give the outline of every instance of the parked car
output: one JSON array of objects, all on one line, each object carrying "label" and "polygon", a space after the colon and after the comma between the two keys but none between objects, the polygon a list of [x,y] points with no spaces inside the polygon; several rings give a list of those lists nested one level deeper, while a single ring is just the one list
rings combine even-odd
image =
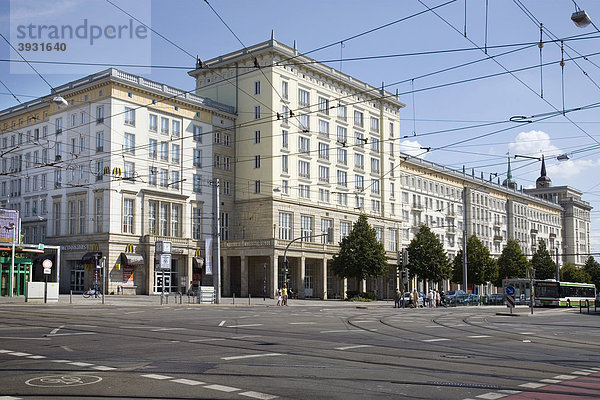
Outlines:
[{"label": "parked car", "polygon": [[480,303],[480,296],[476,294],[468,294],[465,300],[465,303],[469,305],[479,305]]},{"label": "parked car", "polygon": [[488,302],[487,304],[494,305],[501,305],[505,304],[505,300],[504,295],[503,293],[497,293],[489,295]]},{"label": "parked car", "polygon": [[[418,292],[419,294],[418,303],[418,307],[423,307],[425,303],[425,297],[424,293],[420,292]],[[410,296],[411,292],[406,292],[404,295],[404,301],[406,306],[408,306],[410,301]]]},{"label": "parked car", "polygon": [[[447,304],[458,304],[459,300],[465,300],[461,297],[466,296],[466,292],[462,290],[452,290],[454,291],[449,291],[445,294],[444,298]],[[455,298],[460,295],[459,299]]]}]

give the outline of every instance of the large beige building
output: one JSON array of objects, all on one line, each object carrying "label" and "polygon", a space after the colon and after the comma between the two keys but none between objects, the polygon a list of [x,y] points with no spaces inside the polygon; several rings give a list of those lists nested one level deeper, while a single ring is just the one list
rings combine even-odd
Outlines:
[{"label": "large beige building", "polygon": [[[234,114],[232,108],[175,88],[115,69],[110,69],[57,87],[52,94],[0,112],[0,145],[3,155],[0,180],[0,202],[2,207],[20,210],[25,243],[59,244],[63,249],[60,264],[61,292],[80,292],[91,287],[95,278],[104,283],[107,293],[153,294],[162,291],[163,273],[155,268],[155,241],[172,242],[172,268],[164,274],[164,283],[168,292],[187,290],[194,275],[194,261],[204,253],[205,238],[213,236],[213,181],[219,177],[226,189],[233,173],[227,167],[213,168],[213,157],[232,158]],[[221,198],[226,207],[230,207],[232,197],[225,193]],[[106,277],[96,267],[96,261],[105,264]],[[65,100],[64,104],[52,100],[57,96]]]}]

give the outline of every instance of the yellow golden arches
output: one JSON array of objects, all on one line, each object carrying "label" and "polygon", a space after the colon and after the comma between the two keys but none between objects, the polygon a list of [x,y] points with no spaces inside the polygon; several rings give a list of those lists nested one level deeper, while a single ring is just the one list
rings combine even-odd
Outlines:
[{"label": "yellow golden arches", "polygon": [[127,244],[126,247],[125,252],[128,253],[135,253],[135,248],[133,244]]}]

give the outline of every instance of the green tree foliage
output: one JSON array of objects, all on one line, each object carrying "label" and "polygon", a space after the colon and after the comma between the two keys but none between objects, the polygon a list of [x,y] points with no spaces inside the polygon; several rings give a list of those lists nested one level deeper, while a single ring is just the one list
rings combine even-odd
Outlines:
[{"label": "green tree foliage", "polygon": [[348,236],[342,239],[339,252],[332,258],[332,269],[334,273],[340,277],[349,278],[355,278],[360,281],[368,277],[374,277],[384,275],[387,271],[388,265],[383,244],[377,241],[375,230],[369,224],[366,215],[361,214]]},{"label": "green tree foliage", "polygon": [[409,259],[408,267],[411,275],[417,276],[421,279],[429,280],[439,282],[451,276],[451,269],[449,261],[442,244],[428,226],[422,225],[417,233],[407,248]]},{"label": "green tree foliage", "polygon": [[[468,283],[477,285],[484,284],[489,281],[495,282],[497,278],[497,265],[495,260],[490,255],[488,248],[483,245],[476,235],[473,235],[467,239],[467,279]],[[452,281],[456,283],[463,283],[463,252],[461,249],[455,257],[453,262]]]},{"label": "green tree foliage", "polygon": [[535,271],[535,275],[536,279],[551,279],[555,278],[556,274],[556,264],[553,260],[549,252],[546,247],[545,241],[540,238],[537,251],[533,255],[531,261],[531,266]]},{"label": "green tree foliage", "polygon": [[497,262],[498,266],[498,276],[494,284],[499,287],[502,286],[502,279],[507,278],[524,278],[529,264],[525,256],[521,250],[518,242],[514,238],[509,238]]},{"label": "green tree foliage", "polygon": [[577,268],[574,264],[570,263],[565,263],[560,270],[560,280],[567,282],[575,282],[590,283],[591,279],[590,275],[582,268]]},{"label": "green tree foliage", "polygon": [[584,266],[584,270],[589,274],[591,280],[587,282],[594,283],[597,289],[600,290],[600,264],[593,258],[595,257],[589,256]]}]

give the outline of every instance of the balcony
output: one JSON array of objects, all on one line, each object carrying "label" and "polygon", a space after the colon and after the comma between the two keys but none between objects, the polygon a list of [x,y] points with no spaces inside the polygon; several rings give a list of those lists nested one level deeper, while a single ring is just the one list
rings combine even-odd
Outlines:
[{"label": "balcony", "polygon": [[493,237],[493,241],[497,242],[501,242],[503,240],[503,236],[501,235],[494,235]]}]

